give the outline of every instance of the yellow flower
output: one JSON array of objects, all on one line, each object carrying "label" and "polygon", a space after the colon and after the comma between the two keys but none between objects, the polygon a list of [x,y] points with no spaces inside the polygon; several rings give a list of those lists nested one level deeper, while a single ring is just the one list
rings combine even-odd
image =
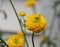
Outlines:
[{"label": "yellow flower", "polygon": [[26,17],[25,24],[27,29],[32,31],[36,33],[38,33],[44,30],[46,26],[46,20],[41,14],[35,13],[34,14],[30,14],[30,15]]},{"label": "yellow flower", "polygon": [[43,36],[40,38],[41,42],[45,42],[48,38],[48,36]]},{"label": "yellow flower", "polygon": [[26,0],[29,1],[36,1],[34,0]]},{"label": "yellow flower", "polygon": [[19,31],[15,34],[22,36],[23,36],[23,32],[21,31]]},{"label": "yellow flower", "polygon": [[8,46],[11,47],[23,47],[24,43],[24,41],[23,37],[22,37],[18,35],[15,34],[11,36],[8,38]]},{"label": "yellow flower", "polygon": [[27,13],[22,11],[18,13],[18,16],[25,16],[26,14]]},{"label": "yellow flower", "polygon": [[27,0],[26,2],[26,6],[29,7],[36,5],[35,4],[35,0]]}]

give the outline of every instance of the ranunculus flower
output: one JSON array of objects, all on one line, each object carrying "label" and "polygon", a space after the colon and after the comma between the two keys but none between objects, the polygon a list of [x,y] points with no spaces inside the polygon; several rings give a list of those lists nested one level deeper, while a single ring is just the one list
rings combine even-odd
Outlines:
[{"label": "ranunculus flower", "polygon": [[11,47],[23,47],[24,43],[24,38],[18,35],[14,34],[15,35],[11,35],[8,39],[8,46]]},{"label": "ranunculus flower", "polygon": [[46,26],[46,20],[41,14],[35,13],[33,14],[31,14],[26,17],[25,24],[27,29],[32,31],[36,33],[38,33],[44,30]]}]

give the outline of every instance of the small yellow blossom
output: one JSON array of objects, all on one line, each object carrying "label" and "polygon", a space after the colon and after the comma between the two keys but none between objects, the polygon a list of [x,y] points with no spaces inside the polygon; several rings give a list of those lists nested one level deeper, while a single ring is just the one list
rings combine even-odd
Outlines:
[{"label": "small yellow blossom", "polygon": [[18,35],[14,34],[15,35],[11,35],[8,39],[8,46],[11,47],[23,47],[24,43],[24,41],[23,37],[22,37]]},{"label": "small yellow blossom", "polygon": [[45,42],[48,38],[48,36],[43,36],[40,38],[41,42]]},{"label": "small yellow blossom", "polygon": [[30,15],[26,17],[25,24],[27,29],[32,31],[36,33],[38,33],[44,30],[46,26],[46,20],[41,14],[35,13],[34,14],[30,14]]},{"label": "small yellow blossom", "polygon": [[22,11],[18,13],[18,16],[25,16],[26,14],[27,13]]},{"label": "small yellow blossom", "polygon": [[21,31],[19,31],[15,34],[22,36],[23,36],[23,32]]},{"label": "small yellow blossom", "polygon": [[26,2],[26,6],[29,7],[36,5],[35,4],[35,0],[30,0],[32,1],[29,0],[27,1]]},{"label": "small yellow blossom", "polygon": [[34,0],[26,0],[29,1],[36,1]]}]

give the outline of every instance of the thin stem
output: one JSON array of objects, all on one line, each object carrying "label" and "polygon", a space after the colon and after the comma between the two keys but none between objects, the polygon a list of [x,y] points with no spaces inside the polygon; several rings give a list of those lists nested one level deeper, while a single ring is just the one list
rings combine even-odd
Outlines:
[{"label": "thin stem", "polygon": [[[32,34],[32,41],[33,47],[35,47],[34,40],[34,31]],[[35,6],[32,6],[32,9],[34,13],[36,13],[36,9]]]},{"label": "thin stem", "polygon": [[48,42],[47,46],[48,44],[48,47],[50,47],[51,46],[49,42]]},{"label": "thin stem", "polygon": [[19,18],[15,8],[11,0],[8,1],[10,2],[15,13],[20,26],[22,31],[23,32],[25,41],[27,45],[27,47],[29,47],[26,37],[26,35],[24,31],[22,26],[22,22],[20,18]]},{"label": "thin stem", "polygon": [[32,41],[33,47],[35,47],[34,42],[34,33],[33,31],[32,37]]},{"label": "thin stem", "polygon": [[[24,29],[24,30],[26,34],[26,31],[25,24],[24,24],[23,24]],[[23,23],[24,23],[25,23],[24,17],[22,17],[23,21]],[[25,44],[24,45],[25,47]]]},{"label": "thin stem", "polygon": [[1,37],[0,36],[0,40],[8,47],[9,47]]}]

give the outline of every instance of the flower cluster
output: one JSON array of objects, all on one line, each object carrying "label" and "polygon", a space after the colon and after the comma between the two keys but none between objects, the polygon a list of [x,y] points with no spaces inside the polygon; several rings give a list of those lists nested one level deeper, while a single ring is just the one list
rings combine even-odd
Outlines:
[{"label": "flower cluster", "polygon": [[[27,45],[27,47],[29,47],[26,37],[26,33],[23,31],[27,31],[22,28],[25,27],[25,29],[27,29],[33,32],[32,36],[32,40],[33,46],[34,47],[34,43],[33,39],[34,37],[34,33],[39,33],[45,29],[46,25],[46,21],[45,17],[41,14],[37,13],[33,13],[27,16],[25,20],[24,18],[24,22],[21,21],[23,20],[18,18],[21,16],[22,17],[26,16],[26,12],[22,11],[17,14],[17,13],[11,0],[9,0],[11,4],[16,15],[21,28],[21,31],[19,31],[15,34],[14,34],[9,37],[7,43],[8,41],[8,46],[11,47],[24,47],[25,41]],[[35,0],[26,0],[26,6],[29,7],[34,7],[35,5]],[[41,41],[44,41],[48,38],[45,36],[41,38]],[[24,24],[25,24],[25,26],[21,25]]]},{"label": "flower cluster", "polygon": [[[45,29],[46,25],[46,20],[42,14],[37,13],[33,13],[29,15],[28,15],[25,20],[24,22],[25,26],[25,28],[26,28],[31,31],[35,33],[39,33]],[[8,38],[8,43],[9,47],[23,47],[24,43],[24,38],[23,37],[24,33],[19,31],[18,33],[17,31],[17,33],[13,35]],[[28,7],[32,7],[35,6],[35,0],[27,0],[26,2],[26,6]],[[26,12],[22,11],[18,13],[18,16],[20,16],[24,17],[26,14]],[[48,38],[46,37],[42,38],[41,37],[41,41],[44,41]],[[28,45],[28,44],[27,43],[27,45]]]}]

